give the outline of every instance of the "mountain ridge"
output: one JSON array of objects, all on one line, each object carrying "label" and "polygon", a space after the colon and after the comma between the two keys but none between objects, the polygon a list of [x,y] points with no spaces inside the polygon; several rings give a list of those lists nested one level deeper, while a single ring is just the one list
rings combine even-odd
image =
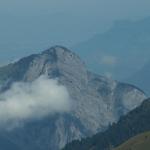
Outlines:
[{"label": "mountain ridge", "polygon": [[149,28],[150,24],[150,17],[141,20],[135,21],[121,20],[123,21],[116,21],[112,27],[112,28],[105,32],[101,34],[98,34],[91,38],[72,47],[72,49],[76,50],[76,51],[86,63],[89,68],[94,72],[106,75],[112,76],[112,78],[123,81],[135,73],[143,67],[143,65],[149,61],[149,57],[150,53],[149,50],[150,44],[150,32]]},{"label": "mountain ridge", "polygon": [[139,71],[134,74],[129,78],[125,81],[127,81],[127,80],[131,83],[135,85],[139,85],[145,92],[147,95],[150,95],[149,84],[149,73],[150,69],[149,71],[150,62],[150,60],[147,64],[146,62],[146,66],[145,64]]},{"label": "mountain ridge", "polygon": [[88,150],[92,149],[93,150],[97,150],[101,149],[102,150],[114,148],[125,142],[134,136],[144,132],[150,131],[150,123],[149,125],[150,119],[150,99],[147,99],[138,107],[130,112],[126,115],[121,117],[119,121],[119,122],[113,124],[105,131],[101,133],[96,134],[95,136],[84,139],[79,141],[79,140],[73,142],[67,145],[64,149],[65,150],[77,150],[75,149],[82,150]]},{"label": "mountain ridge", "polygon": [[[128,84],[118,82],[100,75],[93,74],[92,72],[89,72],[85,66],[85,64],[79,57],[79,56],[67,49],[61,46],[55,46],[39,54],[32,55],[24,58],[20,60],[5,67],[0,68],[0,92],[3,92],[10,88],[13,83],[18,82],[32,82],[43,74],[47,75],[49,79],[58,79],[59,84],[65,86],[68,91],[70,96],[73,103],[73,106],[70,112],[64,114],[60,114],[48,117],[36,122],[32,121],[24,125],[23,127],[14,129],[13,131],[0,132],[0,134],[4,135],[24,150],[31,150],[35,149],[42,150],[47,150],[49,149],[58,150],[65,146],[65,144],[70,142],[76,139],[80,139],[84,137],[90,136],[98,132],[106,129],[110,123],[116,122],[120,117],[141,104],[141,103],[146,97],[142,91],[135,87]],[[27,143],[24,142],[24,138],[25,140]]]}]

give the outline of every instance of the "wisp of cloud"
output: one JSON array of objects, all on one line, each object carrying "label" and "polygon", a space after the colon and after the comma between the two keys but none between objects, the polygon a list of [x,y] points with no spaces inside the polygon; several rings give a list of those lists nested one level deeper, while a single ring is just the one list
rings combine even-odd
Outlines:
[{"label": "wisp of cloud", "polygon": [[64,112],[69,111],[71,105],[70,104],[70,99],[69,94],[66,88],[58,83],[58,81],[53,79],[48,79],[48,77],[44,75],[34,81],[30,83],[21,82],[17,82],[12,85],[10,89],[0,95],[0,124],[6,124],[11,122],[28,120],[29,119],[39,119],[57,112]]}]

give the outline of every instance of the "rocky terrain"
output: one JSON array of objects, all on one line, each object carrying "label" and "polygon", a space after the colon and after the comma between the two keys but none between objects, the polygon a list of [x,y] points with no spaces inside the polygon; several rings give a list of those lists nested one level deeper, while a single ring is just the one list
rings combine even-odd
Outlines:
[{"label": "rocky terrain", "polygon": [[[150,99],[147,99],[137,108],[133,110],[126,115],[120,118],[120,119],[117,123],[113,123],[106,131],[99,133],[89,138],[83,139],[81,141],[77,140],[67,145],[64,149],[65,150],[113,150],[111,149],[118,150],[148,150],[150,147],[149,141],[150,121]],[[144,133],[145,131],[145,134],[139,136],[139,134]],[[114,148],[117,147],[116,149]]]},{"label": "rocky terrain", "polygon": [[[93,73],[88,71],[81,59],[75,54],[69,50],[63,47],[59,46],[55,46],[45,51],[40,54],[35,54],[24,58],[16,62],[0,68],[0,92],[2,93],[8,90],[14,82],[32,82],[39,77],[45,73],[51,79],[57,78],[60,84],[66,87],[68,91],[70,96],[70,100],[72,104],[71,108],[69,112],[61,113],[56,113],[48,116],[39,120],[30,120],[28,121],[20,127],[15,128],[12,130],[7,130],[1,129],[0,134],[0,138],[8,140],[22,150],[58,150],[64,147],[66,143],[68,143],[76,139],[80,139],[85,137],[90,136],[98,132],[103,131],[112,123],[118,121],[119,118],[138,106],[139,106],[146,97],[144,93],[139,89],[134,86],[127,84],[118,82],[113,80]],[[4,149],[9,150],[9,148]]]}]

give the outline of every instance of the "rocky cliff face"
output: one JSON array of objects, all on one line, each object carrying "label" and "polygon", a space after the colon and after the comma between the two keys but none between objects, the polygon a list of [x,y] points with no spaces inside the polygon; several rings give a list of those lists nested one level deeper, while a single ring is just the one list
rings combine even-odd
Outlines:
[{"label": "rocky cliff face", "polygon": [[8,138],[12,142],[16,144],[23,150],[57,150],[62,148],[67,143],[73,140],[92,135],[107,128],[109,124],[118,120],[120,116],[125,114],[139,105],[146,98],[145,94],[134,86],[118,82],[108,78],[94,74],[88,71],[87,70],[84,63],[80,59],[77,55],[65,48],[60,46],[56,46],[47,50],[40,54],[33,55],[22,59],[16,63],[0,68],[0,91],[2,92],[8,89],[13,82],[17,81],[32,82],[41,75],[47,74],[49,78],[57,78],[59,81],[59,83],[65,86],[69,92],[72,103],[72,107],[70,111],[66,113],[61,114],[57,114],[51,115],[45,118],[40,120],[36,120],[28,122],[21,127],[15,129],[10,131],[1,131],[1,135]]},{"label": "rocky cliff face", "polygon": [[[121,117],[117,123],[113,123],[106,131],[98,133],[95,135],[89,138],[82,139],[81,141],[77,140],[72,142],[65,146],[66,147],[62,150],[112,150],[112,148],[115,150],[117,150],[115,148],[124,143],[128,143],[127,141],[131,138],[132,138],[140,134],[145,132],[150,131],[150,99],[146,99],[140,106],[131,111],[126,115]],[[130,147],[125,147],[124,150],[134,150],[134,147],[133,145],[137,143],[136,142],[137,141],[133,142],[128,145]],[[140,147],[140,143],[144,144],[143,143],[141,139],[138,144],[137,144],[138,148],[136,147],[135,149],[144,150],[144,147]],[[148,147],[147,147],[148,149],[150,148]]]}]

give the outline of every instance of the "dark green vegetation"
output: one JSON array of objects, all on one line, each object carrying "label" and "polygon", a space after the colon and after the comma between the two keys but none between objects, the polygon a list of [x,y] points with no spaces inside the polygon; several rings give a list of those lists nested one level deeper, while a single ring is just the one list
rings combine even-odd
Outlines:
[{"label": "dark green vegetation", "polygon": [[132,138],[114,150],[149,150],[150,148],[150,132],[145,132],[147,133],[144,133]]},{"label": "dark green vegetation", "polygon": [[148,99],[143,102],[141,106],[132,111],[125,116],[120,119],[118,123],[111,125],[105,132],[96,134],[96,135],[90,138],[87,138],[80,141],[78,140],[71,143],[67,145],[64,149],[65,150],[105,150],[110,148],[111,147],[116,147],[120,145],[126,141],[130,138],[146,131],[149,131],[150,129],[150,99]]}]

